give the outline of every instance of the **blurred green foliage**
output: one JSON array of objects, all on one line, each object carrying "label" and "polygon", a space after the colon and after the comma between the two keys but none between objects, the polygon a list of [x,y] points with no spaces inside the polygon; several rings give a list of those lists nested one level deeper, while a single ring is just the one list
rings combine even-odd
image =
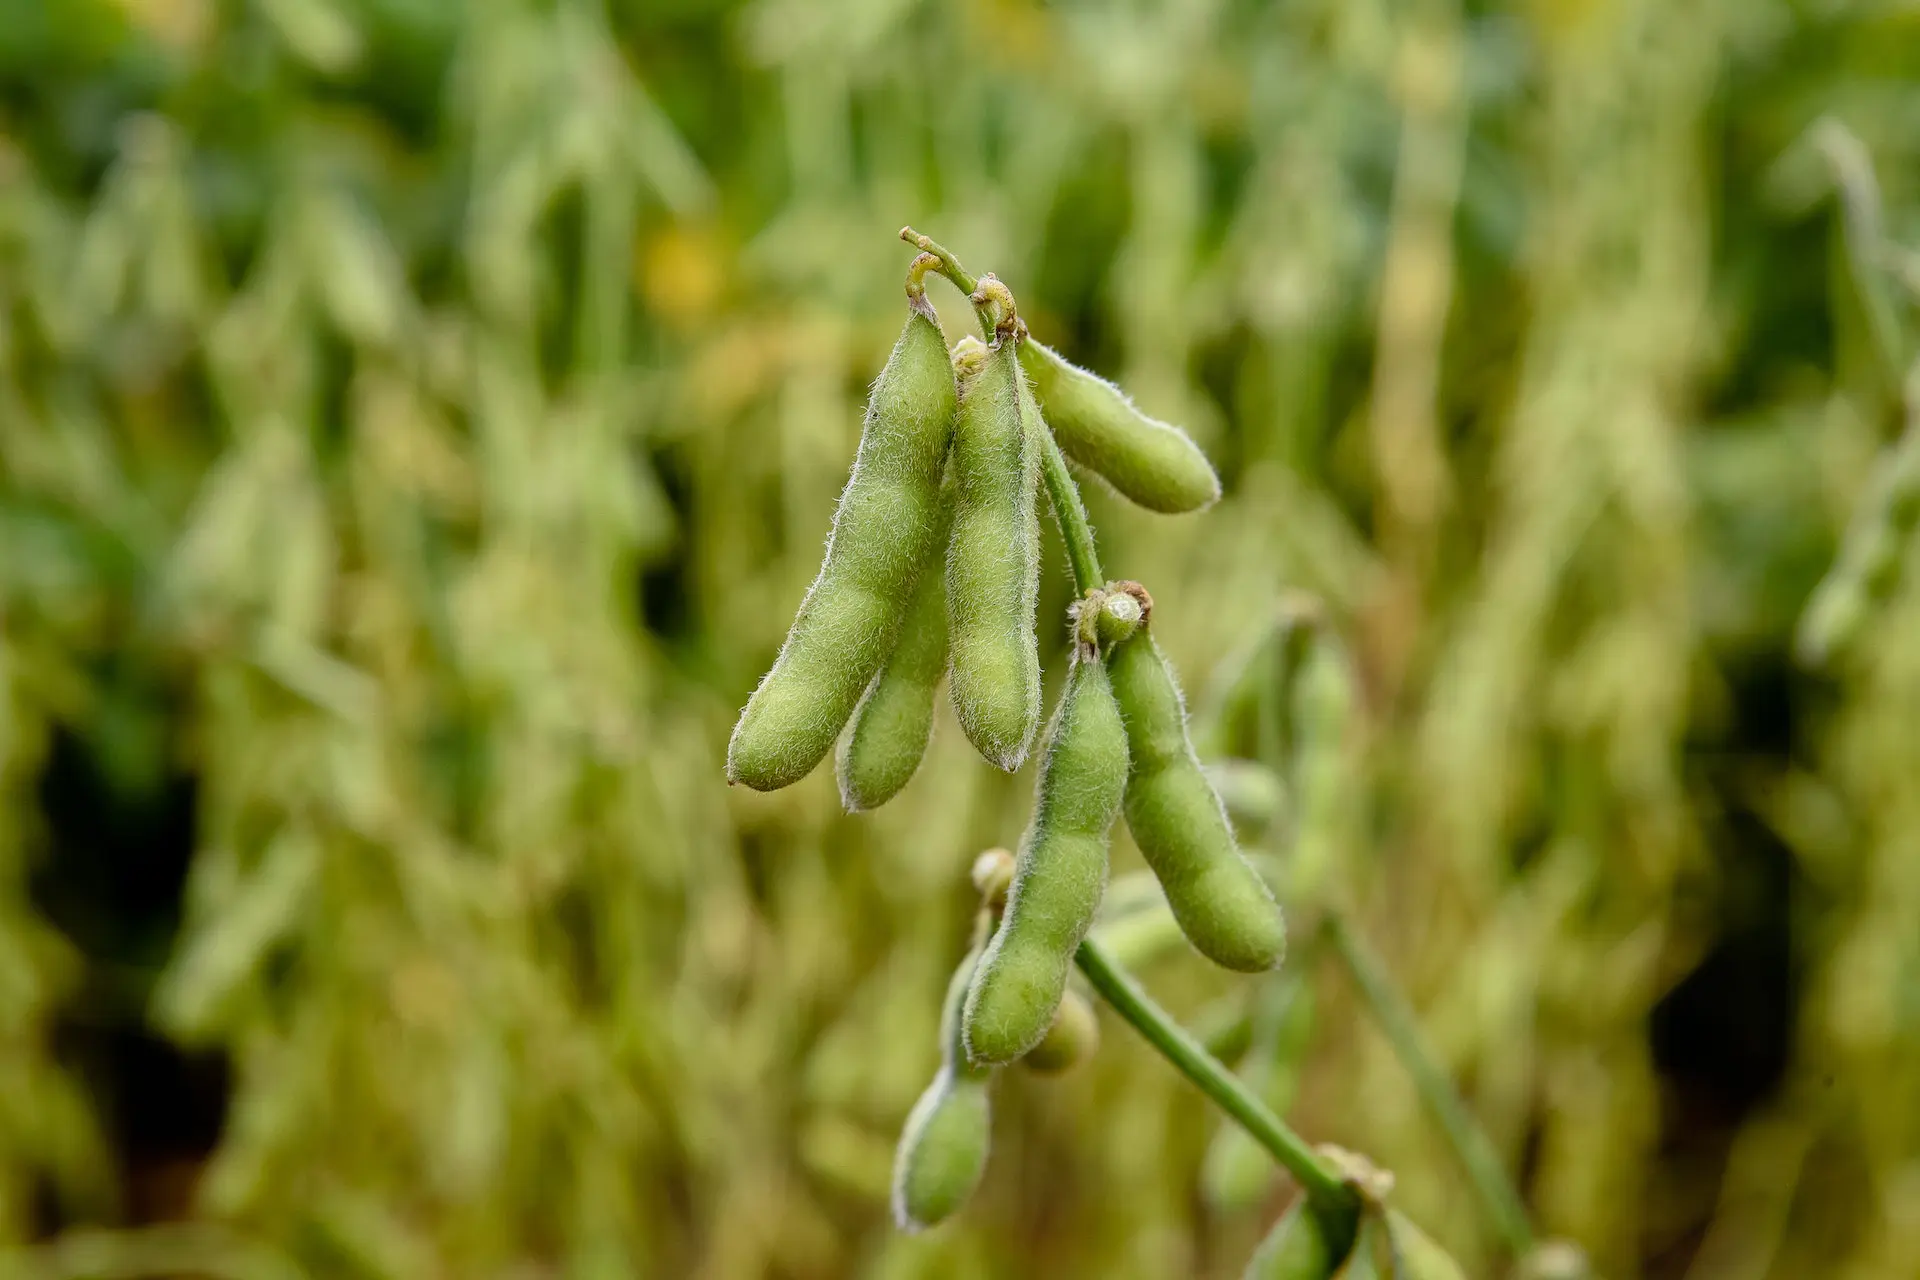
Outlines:
[{"label": "blurred green foliage", "polygon": [[[1211,1210],[1196,1193],[1213,1120],[1200,1098],[1116,1028],[1093,1066],[1058,1080],[1008,1076],[983,1196],[951,1227],[908,1239],[885,1223],[891,1140],[933,1067],[940,985],[966,943],[971,856],[1020,830],[1030,787],[975,760],[945,711],[921,776],[876,814],[842,816],[829,770],[774,796],[726,792],[724,738],[814,570],[871,379],[899,325],[906,221],[1012,283],[1034,332],[1192,430],[1221,468],[1228,497],[1204,516],[1153,517],[1089,489],[1107,566],[1154,589],[1156,630],[1200,705],[1292,587],[1316,592],[1350,641],[1364,689],[1309,879],[1356,909],[1548,1233],[1579,1240],[1609,1277],[1911,1277],[1920,1262],[1920,594],[1910,577],[1912,512],[1881,495],[1861,509],[1901,532],[1849,640],[1796,667],[1793,630],[1900,430],[1920,279],[1920,10],[1891,0],[1200,0],[1178,3],[285,0],[0,0],[0,1250],[6,1276],[1231,1276],[1285,1199]],[[1312,1040],[1286,1084],[1296,1125],[1396,1171],[1398,1202],[1480,1276],[1498,1269],[1494,1240],[1411,1085],[1332,967],[1301,959],[1317,990]],[[1147,973],[1168,1004],[1198,1018],[1255,988],[1173,955]],[[1067,595],[1054,542],[1042,617],[1061,617]],[[170,1122],[197,1090],[215,1097],[209,1123]]]}]

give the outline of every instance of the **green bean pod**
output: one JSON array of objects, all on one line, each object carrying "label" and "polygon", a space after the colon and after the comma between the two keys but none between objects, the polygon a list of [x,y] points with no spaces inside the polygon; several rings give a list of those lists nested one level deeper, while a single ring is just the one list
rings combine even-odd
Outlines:
[{"label": "green bean pod", "polygon": [[980,952],[976,946],[954,970],[943,1001],[941,1023],[942,1066],[910,1112],[896,1151],[891,1200],[896,1224],[904,1231],[914,1232],[941,1222],[967,1203],[981,1179],[989,1153],[991,1130],[990,1069],[973,1066],[967,1059],[961,1033],[961,1011]]},{"label": "green bean pod", "polygon": [[785,787],[805,776],[824,757],[893,648],[920,574],[939,532],[941,474],[955,421],[955,379],[938,319],[922,295],[911,295],[907,323],[871,393],[857,457],[839,502],[821,570],[804,598],[777,659],[746,705],[728,747],[727,778],[762,791]]},{"label": "green bean pod", "polygon": [[1238,849],[1223,805],[1202,769],[1187,736],[1184,702],[1172,671],[1152,638],[1150,615],[1133,637],[1114,647],[1108,660],[1114,692],[1126,724],[1130,767],[1124,806],[1130,832],[1161,884],[1177,922],[1194,947],[1217,964],[1236,971],[1257,972],[1277,966],[1285,951],[1285,930],[1281,912],[1269,889]]},{"label": "green bean pod", "polygon": [[[886,804],[910,780],[922,760],[932,732],[935,692],[946,668],[948,645],[944,576],[934,563],[923,572],[894,650],[859,703],[837,753],[836,772],[843,804],[849,814]],[[943,541],[947,525],[942,518],[940,530]]]},{"label": "green bean pod", "polygon": [[983,956],[965,1004],[964,1031],[968,1053],[975,1062],[1006,1063],[1022,1056],[1045,1036],[1062,1001],[1074,952],[1093,921],[1107,879],[1107,834],[1119,810],[1127,776],[1127,737],[1106,671],[1095,656],[1076,656],[1057,710],[1048,729],[1033,815],[1020,849],[1003,921]]},{"label": "green bean pod", "polygon": [[1064,455],[1105,479],[1115,490],[1142,507],[1164,513],[1200,511],[1220,496],[1219,480],[1206,456],[1182,429],[1144,415],[1124,392],[1108,381],[1072,363],[1039,342],[1030,339],[1020,344],[1020,361],[1032,383],[1042,410]]},{"label": "green bean pod", "polygon": [[1310,1206],[1305,1196],[1299,1196],[1259,1245],[1243,1273],[1243,1280],[1331,1280],[1349,1248]]},{"label": "green bean pod", "polygon": [[1022,401],[1032,399],[1015,354],[1016,339],[1009,333],[998,341],[968,381],[967,395],[959,402],[951,467],[954,480],[952,522],[946,567],[950,692],[962,730],[984,758],[1003,770],[1014,771],[1026,760],[1040,717],[1040,674],[1035,626],[1039,563],[1038,505],[1039,441],[1022,417]]}]

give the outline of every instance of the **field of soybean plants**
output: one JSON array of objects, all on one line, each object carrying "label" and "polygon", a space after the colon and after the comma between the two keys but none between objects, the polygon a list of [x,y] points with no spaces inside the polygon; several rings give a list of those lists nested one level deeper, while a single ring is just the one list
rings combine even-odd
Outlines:
[{"label": "field of soybean plants", "polygon": [[0,1280],[1912,1280],[1920,1256],[1920,5],[1893,0],[0,0]]}]

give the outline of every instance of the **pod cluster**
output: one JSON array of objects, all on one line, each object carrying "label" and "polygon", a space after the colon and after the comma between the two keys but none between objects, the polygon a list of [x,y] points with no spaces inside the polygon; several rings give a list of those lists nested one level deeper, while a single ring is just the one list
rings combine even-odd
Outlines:
[{"label": "pod cluster", "polygon": [[[1090,1002],[1074,985],[1073,961],[1101,906],[1109,874],[1109,832],[1123,815],[1186,942],[1230,970],[1255,973],[1278,965],[1287,942],[1278,903],[1240,850],[1223,800],[1193,749],[1180,683],[1153,634],[1153,597],[1134,581],[1090,585],[1069,613],[1071,662],[1043,730],[1037,614],[1042,476],[1083,586],[1100,574],[1064,457],[1142,507],[1167,514],[1203,509],[1221,492],[1210,463],[1183,431],[1143,415],[1120,390],[1028,337],[1007,286],[987,275],[970,295],[984,333],[949,346],[920,281],[930,269],[966,279],[950,262],[926,251],[909,271],[906,324],[870,395],[857,457],[836,511],[823,562],[771,669],[749,699],[728,745],[728,781],[767,791],[799,781],[833,749],[843,806],[855,812],[883,805],[907,785],[927,750],[942,676],[960,729],[984,760],[1011,772],[1037,753],[1034,808],[1016,853],[984,854],[974,871],[982,902],[971,948],[952,974],[941,1010],[940,1066],[908,1118],[897,1149],[892,1194],[896,1221],[914,1231],[948,1218],[972,1195],[987,1165],[994,1070],[1020,1060],[1036,1071],[1061,1071],[1094,1051],[1099,1028]],[[1245,785],[1242,808],[1282,803]]]},{"label": "pod cluster", "polygon": [[1198,510],[1218,497],[1219,483],[1203,452],[1179,429],[1149,418],[1111,384],[1028,338],[1009,290],[989,274],[972,297],[987,334],[948,344],[921,280],[940,260],[923,253],[909,273],[906,324],[869,396],[858,453],[835,512],[823,562],[770,669],[750,698],[728,743],[727,779],[765,792],[798,782],[834,749],[842,801],[849,812],[871,809],[894,797],[916,772],[931,736],[937,688],[944,675],[958,723],[981,756],[1002,770],[1018,770],[1031,753],[1041,722],[1041,678],[1037,639],[1042,455],[1056,442],[1064,454],[1138,503],[1162,513]]}]

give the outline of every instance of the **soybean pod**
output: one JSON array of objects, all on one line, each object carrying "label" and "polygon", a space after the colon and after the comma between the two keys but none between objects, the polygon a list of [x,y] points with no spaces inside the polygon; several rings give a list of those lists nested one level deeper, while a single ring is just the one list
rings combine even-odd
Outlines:
[{"label": "soybean pod", "polygon": [[895,1221],[903,1231],[917,1231],[939,1223],[963,1206],[977,1188],[988,1157],[991,1137],[990,1069],[973,1066],[967,1059],[961,1033],[961,1011],[980,952],[976,944],[952,974],[942,1006],[941,1026],[942,1066],[910,1112],[896,1151],[891,1200]]},{"label": "soybean pod", "polygon": [[[925,567],[896,646],[856,708],[836,758],[836,773],[843,804],[849,813],[877,807],[891,799],[910,780],[922,760],[931,735],[935,693],[947,662],[948,646],[944,576],[937,563]],[[943,539],[948,523],[942,518],[940,530]]]},{"label": "soybean pod", "polygon": [[1029,339],[1020,344],[1020,361],[1030,379],[1046,419],[1064,455],[1105,479],[1115,490],[1142,507],[1162,513],[1182,513],[1204,509],[1220,497],[1219,480],[1206,456],[1182,429],[1143,414],[1126,394],[1110,382],[1070,362],[1040,342]]},{"label": "soybean pod", "polygon": [[1040,676],[1035,626],[1038,586],[1038,442],[1022,415],[1022,398],[1031,398],[1017,360],[1010,293],[991,277],[982,279],[980,297],[1002,299],[1000,336],[967,382],[967,393],[959,402],[951,464],[954,482],[952,520],[946,567],[951,697],[962,729],[981,755],[1002,770],[1018,769],[1030,750],[1040,713]]},{"label": "soybean pod", "polygon": [[1187,736],[1184,702],[1174,675],[1151,635],[1151,598],[1143,598],[1146,616],[1136,634],[1114,647],[1108,661],[1114,693],[1125,722],[1130,764],[1124,804],[1129,830],[1158,880],[1179,927],[1199,952],[1225,968],[1245,972],[1263,971],[1279,964],[1285,949],[1285,929],[1280,909],[1269,889],[1238,849],[1224,807],[1202,769]]},{"label": "soybean pod", "polygon": [[920,574],[941,527],[941,473],[953,431],[956,403],[955,379],[939,322],[918,281],[925,267],[918,259],[909,280],[909,315],[901,335],[871,392],[856,461],[837,508],[822,567],[804,598],[777,659],[747,703],[728,745],[727,779],[764,791],[787,786],[805,776],[823,758],[893,648]]},{"label": "soybean pod", "polygon": [[1093,921],[1107,879],[1107,835],[1120,807],[1127,776],[1127,738],[1105,668],[1090,650],[1078,647],[1061,700],[1048,729],[1032,819],[1021,845],[1003,922],[982,957],[966,1002],[963,1025],[967,1049],[974,1062],[1005,1063],[1024,1055],[1045,1036],[1063,999],[1073,954]]}]

